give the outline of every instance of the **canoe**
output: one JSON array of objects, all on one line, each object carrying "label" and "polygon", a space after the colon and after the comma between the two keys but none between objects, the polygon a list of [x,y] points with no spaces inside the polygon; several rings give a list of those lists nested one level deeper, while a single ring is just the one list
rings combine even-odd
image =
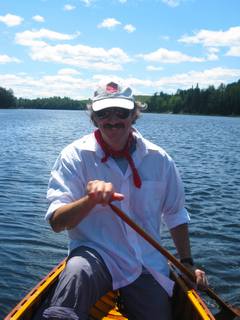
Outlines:
[{"label": "canoe", "polygon": [[[170,265],[171,269],[171,276],[175,283],[174,294],[172,300],[172,304],[173,320],[212,320],[216,319],[196,290],[192,289],[173,267],[173,265]],[[10,313],[6,316],[4,320],[31,320],[41,305],[46,299],[47,296],[56,283],[60,274],[63,270],[67,261],[65,259],[56,267],[35,287],[24,297]],[[89,320],[128,320],[120,311],[117,305],[117,292],[109,292],[106,296],[102,297],[92,308],[89,315]]]}]

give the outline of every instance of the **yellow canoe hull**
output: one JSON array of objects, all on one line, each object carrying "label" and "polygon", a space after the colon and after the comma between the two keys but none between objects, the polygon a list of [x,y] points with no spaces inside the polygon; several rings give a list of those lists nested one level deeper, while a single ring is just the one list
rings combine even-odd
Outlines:
[{"label": "yellow canoe hull", "polygon": [[[173,320],[214,320],[215,318],[204,302],[195,290],[188,287],[182,278],[172,270],[172,276],[176,283],[174,295],[172,300]],[[32,289],[30,293],[26,295],[12,311],[6,316],[4,320],[31,320],[34,314],[46,297],[49,290],[57,280],[59,275],[65,267],[66,261],[64,260],[47,275],[36,287]],[[114,320],[127,320],[127,318],[123,316],[116,306],[116,300],[117,292],[109,292],[106,296],[102,297],[93,307],[90,312],[89,319],[94,320]]]}]

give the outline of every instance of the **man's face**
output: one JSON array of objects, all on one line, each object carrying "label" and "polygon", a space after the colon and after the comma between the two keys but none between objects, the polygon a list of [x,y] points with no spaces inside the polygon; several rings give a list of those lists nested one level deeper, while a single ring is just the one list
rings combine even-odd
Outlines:
[{"label": "man's face", "polygon": [[100,131],[105,142],[109,145],[115,150],[122,150],[125,145],[127,141],[131,128],[135,116],[133,112],[122,108],[118,108],[114,107],[115,108],[109,108],[93,113],[94,120],[96,123]]}]

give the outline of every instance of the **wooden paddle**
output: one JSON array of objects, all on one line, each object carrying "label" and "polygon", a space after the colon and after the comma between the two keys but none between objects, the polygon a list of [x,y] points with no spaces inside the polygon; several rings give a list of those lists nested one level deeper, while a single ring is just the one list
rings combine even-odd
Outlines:
[{"label": "wooden paddle", "polygon": [[[187,268],[177,259],[169,252],[164,248],[154,239],[145,231],[139,226],[120,209],[111,203],[108,204],[114,212],[126,223],[140,235],[156,249],[163,255],[179,269],[183,273],[188,276],[191,280],[195,282],[195,277],[194,273]],[[222,300],[213,290],[208,287],[204,291],[213,299],[217,302],[219,306],[223,308],[217,316],[216,314],[216,319],[222,319],[229,320],[233,319],[237,316],[240,316],[240,308],[236,308],[229,305]]]}]

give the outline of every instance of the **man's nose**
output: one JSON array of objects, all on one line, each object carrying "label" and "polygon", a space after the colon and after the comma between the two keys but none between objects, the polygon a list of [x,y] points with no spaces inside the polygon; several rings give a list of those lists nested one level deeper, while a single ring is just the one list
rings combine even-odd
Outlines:
[{"label": "man's nose", "polygon": [[119,117],[117,116],[115,112],[111,112],[108,118],[109,121],[117,121],[115,120],[119,121]]}]

